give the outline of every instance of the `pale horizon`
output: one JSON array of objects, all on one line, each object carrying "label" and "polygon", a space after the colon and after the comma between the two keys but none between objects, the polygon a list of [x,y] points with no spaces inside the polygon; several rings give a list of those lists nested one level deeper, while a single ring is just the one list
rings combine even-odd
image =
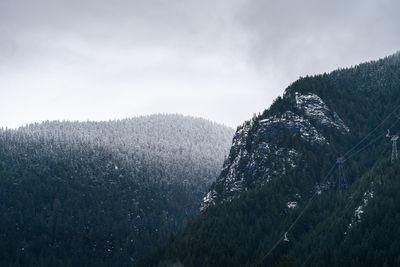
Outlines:
[{"label": "pale horizon", "polygon": [[318,74],[356,65],[363,62],[378,59],[392,54],[400,49],[400,20],[396,11],[400,9],[400,3],[396,1],[340,1],[324,3],[316,0],[291,2],[227,0],[215,1],[167,1],[159,0],[145,1],[59,1],[41,0],[37,1],[5,0],[0,5],[0,106],[0,127],[16,128],[31,123],[50,120],[95,121],[114,120],[161,113],[178,114],[200,117],[234,128],[270,106],[273,100],[284,92],[285,88],[301,76]]}]

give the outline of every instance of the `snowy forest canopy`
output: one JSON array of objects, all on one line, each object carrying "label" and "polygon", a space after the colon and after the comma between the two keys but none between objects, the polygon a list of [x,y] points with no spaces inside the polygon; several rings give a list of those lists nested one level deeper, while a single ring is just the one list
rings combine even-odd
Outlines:
[{"label": "snowy forest canopy", "polygon": [[[73,147],[78,148],[82,143],[91,148],[102,147],[115,155],[125,167],[129,167],[135,174],[145,169],[149,170],[155,166],[166,171],[169,175],[153,173],[147,178],[153,181],[165,182],[194,183],[203,190],[212,182],[219,173],[223,161],[229,150],[234,129],[203,119],[180,115],[173,115],[160,114],[156,115],[144,116],[128,119],[99,122],[90,121],[84,122],[52,121],[30,124],[15,130],[5,130],[29,142],[42,140],[49,143],[48,147],[50,151],[56,147]],[[199,180],[192,180],[197,176]]]},{"label": "snowy forest canopy", "polygon": [[14,130],[0,129],[0,195],[2,199],[0,206],[0,265],[24,266],[29,265],[52,266],[89,265],[126,265],[132,263],[180,229],[199,212],[200,202],[208,187],[218,175],[231,143],[233,129],[201,119],[179,115],[154,115],[116,121],[100,122],[77,122],[57,121],[31,124]]}]

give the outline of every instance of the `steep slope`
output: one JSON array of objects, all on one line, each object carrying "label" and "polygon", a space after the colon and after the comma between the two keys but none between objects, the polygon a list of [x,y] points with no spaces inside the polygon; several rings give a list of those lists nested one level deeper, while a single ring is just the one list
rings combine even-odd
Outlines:
[{"label": "steep slope", "polygon": [[285,143],[288,138],[294,137],[314,147],[330,146],[327,137],[328,130],[333,130],[341,134],[347,134],[351,131],[343,122],[336,112],[331,111],[320,97],[312,93],[302,94],[295,92],[294,101],[288,98],[292,105],[285,112],[259,119],[255,118],[239,127],[234,137],[231,152],[224,164],[222,172],[215,184],[203,201],[202,210],[218,202],[230,200],[234,197],[238,197],[242,192],[265,184],[275,177],[286,174],[287,170],[297,166],[301,157],[293,144]]},{"label": "steep slope", "polygon": [[358,179],[344,196],[334,195],[332,199],[327,199],[329,193],[316,203],[315,208],[320,210],[329,208],[330,214],[321,221],[310,221],[313,225],[313,230],[301,234],[301,242],[294,242],[286,253],[288,257],[300,265],[313,266],[398,266],[400,262],[400,243],[396,238],[400,232],[398,225],[400,208],[400,181],[399,177],[400,163],[393,164],[387,159],[381,159],[374,166]]},{"label": "steep slope", "polygon": [[0,256],[0,265],[35,266],[90,266],[128,265],[186,224],[198,211],[202,195],[219,170],[231,139],[232,129],[203,120],[176,115],[156,115],[119,121],[101,122],[51,122],[31,125],[15,130],[0,130],[0,137]]},{"label": "steep slope", "polygon": [[[285,255],[284,261],[292,261],[300,265],[306,261],[308,266],[328,265],[332,266],[349,265],[354,262],[360,265],[383,265],[384,260],[379,261],[381,255],[388,255],[387,263],[394,263],[398,259],[394,256],[400,252],[394,242],[382,247],[382,253],[374,249],[373,239],[368,238],[361,248],[344,251],[358,241],[353,235],[361,224],[356,223],[360,214],[367,215],[362,205],[375,202],[366,198],[374,190],[368,181],[360,188],[359,183],[369,177],[386,177],[381,173],[386,169],[378,167],[383,156],[390,157],[391,143],[384,135],[389,127],[393,133],[399,131],[400,93],[400,53],[380,60],[361,64],[353,68],[337,70],[332,73],[302,78],[290,85],[282,97],[278,98],[269,109],[238,127],[230,153],[219,176],[204,199],[202,207],[203,213],[191,222],[186,229],[163,247],[157,250],[142,263],[147,266],[162,265],[179,261],[188,266],[253,266],[257,264],[271,266]],[[344,155],[346,160],[344,167],[349,190],[339,190],[336,159]],[[385,231],[379,224],[380,219],[376,218],[369,226],[370,231]],[[390,166],[388,181],[399,177]],[[290,242],[278,242],[287,230]],[[398,228],[382,233],[383,237],[395,232]],[[366,250],[373,255],[368,259],[363,256]],[[389,217],[388,221],[394,222],[396,217]],[[361,140],[360,146],[350,149]],[[335,247],[335,254],[330,254]],[[396,210],[398,206],[390,205]]]}]

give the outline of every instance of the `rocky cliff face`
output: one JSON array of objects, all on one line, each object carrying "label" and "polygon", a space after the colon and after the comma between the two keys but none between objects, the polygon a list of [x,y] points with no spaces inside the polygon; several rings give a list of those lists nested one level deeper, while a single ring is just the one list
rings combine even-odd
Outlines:
[{"label": "rocky cliff face", "polygon": [[201,210],[220,202],[229,201],[234,198],[239,197],[242,192],[262,185],[287,173],[290,168],[296,168],[302,156],[296,149],[292,142],[286,141],[293,138],[298,142],[306,143],[312,146],[330,146],[326,134],[327,130],[334,130],[341,134],[348,134],[350,130],[335,111],[331,110],[319,96],[311,93],[305,94],[286,92],[282,99],[287,103],[286,109],[271,115],[259,115],[239,126],[234,136],[229,156],[225,161],[220,175],[203,200]]}]

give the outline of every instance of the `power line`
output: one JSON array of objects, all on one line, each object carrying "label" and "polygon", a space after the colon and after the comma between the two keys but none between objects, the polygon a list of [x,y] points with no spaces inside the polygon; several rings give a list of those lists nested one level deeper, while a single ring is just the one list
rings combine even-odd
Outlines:
[{"label": "power line", "polygon": [[[289,233],[290,231],[301,217],[302,217],[305,212],[311,205],[317,194],[318,193],[314,192],[313,196],[310,198],[307,204],[300,213],[295,220],[289,227],[288,230],[283,233],[279,239],[263,258],[263,262],[277,246],[281,241],[282,240],[285,233]],[[334,169],[334,168],[336,165],[336,163],[334,163],[323,180],[324,180],[324,184],[325,183],[327,179]]]},{"label": "power line", "polygon": [[[345,207],[342,211],[342,213],[345,213],[347,210],[351,205],[350,206],[350,201],[347,201],[347,203]],[[303,263],[303,264],[299,266],[302,266],[300,267],[305,266],[305,264],[309,261],[312,256],[312,255],[311,253]],[[332,221],[330,225],[327,230],[328,233],[333,226],[335,222],[336,221]],[[321,229],[316,235],[318,236],[321,232]]]},{"label": "power line", "polygon": [[[372,130],[362,139],[354,146],[347,151],[343,156],[337,159],[336,164],[335,162],[324,178],[325,182],[333,170],[336,165],[340,160],[340,164],[339,166],[343,164],[346,160],[354,156],[362,151],[374,143],[379,139],[380,135],[374,139],[369,143],[346,158],[347,155],[351,152],[363,142],[376,131],[379,127],[383,125],[385,121],[389,119],[399,108],[400,110],[400,105],[399,105],[388,115]],[[294,221],[289,227],[287,231],[282,234],[279,239],[263,258],[263,262],[267,258],[283,239],[283,236],[290,232],[294,226],[303,215],[305,212],[311,205],[317,195],[315,191],[312,197],[311,197],[306,205]],[[392,128],[398,122],[400,118],[396,115],[397,121],[389,128]]]},{"label": "power line", "polygon": [[389,114],[371,131],[361,140],[354,146],[343,155],[343,157],[346,157],[348,153],[352,152],[353,150],[365,140],[373,133],[388,119],[399,109],[400,109],[400,105],[399,105]]},{"label": "power line", "polygon": [[[360,149],[348,156],[346,160],[348,160],[365,149],[373,144],[378,140],[382,138],[385,134],[384,132],[383,134],[381,134],[376,137],[367,144],[365,145]],[[400,121],[400,117],[396,116],[396,118],[397,118],[395,122],[388,130],[388,132],[397,125]],[[346,205],[344,209],[343,208],[343,213],[345,213],[350,206],[351,201],[349,200]],[[305,264],[309,261],[312,256],[312,254],[310,254],[307,258],[301,265],[301,266],[305,266]],[[334,222],[332,222],[328,228],[328,233],[334,224]],[[320,231],[317,234],[318,236],[321,231]],[[392,158],[393,156],[393,151],[392,153]]]},{"label": "power line", "polygon": [[[369,143],[360,149],[353,153],[345,159],[348,160],[362,151],[373,144],[385,135],[385,133],[383,133],[379,135],[374,139],[369,142],[371,143]],[[395,117],[397,118],[396,120],[388,130],[389,130],[389,133],[400,121],[400,117]]]}]

